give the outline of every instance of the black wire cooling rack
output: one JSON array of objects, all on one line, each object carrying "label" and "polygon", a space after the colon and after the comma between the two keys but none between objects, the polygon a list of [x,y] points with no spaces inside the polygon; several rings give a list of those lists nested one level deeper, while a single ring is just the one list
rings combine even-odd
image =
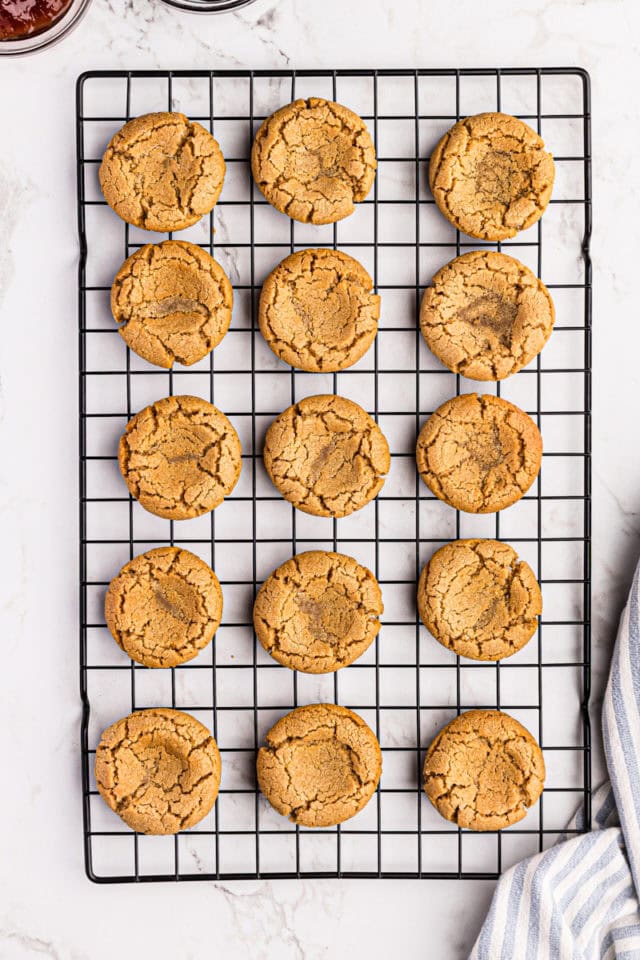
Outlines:
[{"label": "black wire cooling rack", "polygon": [[[81,738],[85,857],[88,876],[99,882],[292,877],[495,877],[510,864],[553,843],[581,803],[590,822],[590,445],[591,205],[589,77],[579,68],[462,70],[94,71],[80,76],[77,88],[77,159],[79,233],[80,579],[80,675],[83,710]],[[498,385],[467,382],[438,365],[422,341],[416,317],[423,291],[436,269],[465,250],[487,246],[457,233],[436,210],[426,182],[429,152],[443,132],[460,116],[496,109],[520,116],[540,132],[556,158],[554,198],[540,223],[500,246],[524,261],[548,284],[557,306],[557,327],[544,351],[528,368]],[[128,351],[109,312],[109,285],[122,260],[143,243],[165,238],[127,226],[105,205],[97,184],[98,164],[109,137],[132,115],[165,109],[180,109],[212,130],[226,155],[227,175],[222,197],[211,216],[178,235],[210,250],[231,276],[236,299],[231,330],[220,346],[198,365],[169,372],[153,368]],[[194,829],[170,838],[135,835],[101,802],[93,779],[94,753],[102,728],[133,709],[166,704],[191,712],[214,731],[223,759],[222,791],[212,813]],[[358,662],[335,674],[317,677],[294,673],[270,660],[253,636],[251,610],[255,592],[268,573],[292,554],[312,547],[352,554],[375,572],[383,590],[385,613],[379,638]],[[338,100],[364,116],[376,142],[379,166],[373,191],[350,218],[326,228],[295,223],[272,209],[253,185],[248,160],[252,138],[262,118],[293,98],[315,95]],[[256,789],[255,751],[274,720],[297,704],[329,700],[354,708],[374,728],[383,749],[383,775],[378,793],[359,815],[336,828],[314,831],[293,826],[269,807]],[[437,546],[464,535],[506,539],[531,564],[542,584],[545,609],[537,635],[516,657],[487,665],[457,658],[432,639],[416,618],[415,584],[422,566]],[[368,268],[383,299],[380,332],[369,354],[348,371],[330,375],[297,373],[276,359],[264,345],[255,321],[261,281],[283,256],[306,245],[345,248]],[[242,436],[243,477],[228,501],[206,517],[174,523],[148,515],[128,494],[117,470],[116,447],[128,417],[152,401],[174,392],[200,395],[225,410]],[[371,411],[391,443],[392,469],[379,498],[349,518],[334,520],[299,514],[269,484],[261,461],[262,435],[273,417],[302,396],[325,392],[344,394]],[[537,419],[546,446],[539,481],[519,503],[497,515],[474,516],[458,513],[432,496],[416,474],[413,445],[424,419],[446,398],[479,389],[511,399]],[[423,754],[436,731],[457,713],[471,707],[504,708],[523,722],[542,743],[548,774],[543,796],[524,821],[505,831],[480,835],[460,830],[437,815],[420,789]],[[196,660],[172,670],[148,670],[128,660],[106,631],[102,607],[105,587],[124,562],[151,546],[183,544],[210,563],[223,583],[224,620],[213,642]]]}]

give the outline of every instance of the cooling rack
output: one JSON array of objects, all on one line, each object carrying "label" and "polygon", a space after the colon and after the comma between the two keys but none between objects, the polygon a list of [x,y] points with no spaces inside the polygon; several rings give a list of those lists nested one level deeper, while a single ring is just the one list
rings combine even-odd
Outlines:
[{"label": "cooling rack", "polygon": [[[583,803],[590,822],[590,454],[591,198],[589,77],[581,68],[416,70],[94,71],[81,75],[77,87],[77,172],[79,232],[80,630],[81,748],[85,859],[88,876],[97,882],[297,877],[358,877],[493,878],[512,863],[555,842],[576,807]],[[497,246],[528,264],[548,284],[557,308],[556,328],[542,354],[524,370],[498,385],[468,382],[444,369],[426,349],[416,321],[421,296],[434,271],[462,251],[489,246],[459,234],[436,210],[427,185],[428,155],[442,133],[460,116],[496,109],[520,116],[541,133],[555,156],[557,175],[552,202],[539,224]],[[98,164],[110,136],[130,117],[153,110],[178,109],[212,129],[226,156],[228,177],[213,214],[177,236],[200,244],[223,264],[236,290],[231,332],[209,357],[192,367],[160,371],[131,354],[118,334],[109,311],[109,287],[120,262],[142,244],[167,237],[126,226],[104,203],[97,181]],[[101,801],[92,776],[95,750],[102,728],[136,708],[166,704],[192,713],[213,731],[224,759],[221,792],[213,811],[196,828],[170,838],[133,834]],[[351,554],[376,572],[386,607],[379,638],[359,661],[334,675],[312,676],[292,672],[272,661],[253,637],[252,600],[263,579],[290,555],[312,547]],[[375,139],[379,163],[374,189],[351,217],[327,228],[296,223],[269,207],[253,184],[248,161],[253,134],[263,118],[287,101],[311,95],[337,99],[364,117]],[[374,728],[383,749],[383,774],[378,793],[360,814],[335,829],[297,828],[274,812],[256,790],[254,757],[268,727],[296,704],[331,700],[355,709]],[[544,612],[538,633],[525,649],[504,662],[485,664],[457,658],[434,641],[417,619],[414,583],[433,550],[453,538],[480,536],[508,540],[531,565],[543,586]],[[350,370],[330,375],[295,372],[272,355],[256,327],[256,304],[263,278],[286,254],[309,245],[344,248],[367,267],[382,298],[381,330],[370,352]],[[261,457],[263,433],[275,415],[304,395],[336,392],[359,402],[376,418],[390,442],[393,465],[381,495],[366,508],[342,520],[316,518],[294,511],[267,480]],[[227,412],[243,440],[243,471],[234,493],[214,513],[189,521],[169,522],[150,515],[128,496],[116,462],[117,441],[129,417],[148,403],[171,393],[195,393]],[[425,419],[445,398],[480,388],[511,400],[534,416],[544,438],[543,468],[537,482],[519,503],[496,515],[463,515],[433,497],[416,474],[413,445]],[[548,772],[543,798],[522,822],[502,832],[475,835],[439,818],[419,787],[424,751],[435,733],[458,712],[473,707],[505,708],[540,739]],[[171,670],[148,670],[127,659],[105,628],[102,606],[107,583],[125,561],[148,548],[167,543],[183,545],[212,564],[224,589],[224,618],[213,643],[192,662]]]}]

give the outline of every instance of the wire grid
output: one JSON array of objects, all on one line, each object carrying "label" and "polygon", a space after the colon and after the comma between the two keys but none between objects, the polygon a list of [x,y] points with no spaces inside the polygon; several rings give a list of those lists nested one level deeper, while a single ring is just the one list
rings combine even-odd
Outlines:
[{"label": "wire grid", "polygon": [[[79,77],[77,93],[80,367],[80,659],[85,857],[88,877],[103,882],[310,876],[464,878],[495,878],[512,863],[555,842],[574,809],[583,802],[590,822],[590,359],[591,275],[588,248],[591,225],[589,78],[580,68],[543,69],[274,71],[94,71]],[[224,265],[235,287],[234,317],[229,335],[209,357],[190,368],[160,371],[131,354],[117,333],[109,311],[109,285],[121,261],[144,243],[165,238],[124,224],[106,207],[97,185],[97,168],[108,138],[132,115],[163,109],[180,109],[212,130],[226,155],[227,175],[222,197],[211,216],[177,236],[202,245]],[[427,350],[416,322],[421,296],[435,270],[465,250],[494,246],[514,254],[546,281],[557,306],[556,328],[543,353],[524,370],[498,385],[468,382],[444,369]],[[102,728],[134,709],[169,704],[196,716],[213,730],[223,758],[222,788],[213,812],[195,828],[171,838],[134,835],[100,800],[93,777],[94,751]],[[428,156],[441,134],[460,116],[495,108],[520,116],[542,133],[556,158],[557,177],[551,206],[538,224],[502,245],[482,244],[460,234],[440,217],[427,186]],[[268,658],[253,635],[251,607],[260,582],[280,563],[301,550],[325,548],[349,553],[376,572],[386,607],[380,637],[359,661],[334,675],[310,676],[290,671]],[[272,209],[253,185],[248,159],[253,136],[263,117],[295,97],[314,95],[338,100],[363,115],[376,142],[379,165],[374,190],[350,218],[324,228],[295,223]],[[361,813],[337,828],[314,831],[294,826],[274,812],[257,791],[254,759],[267,728],[296,704],[335,701],[356,710],[374,729],[383,749],[383,777],[375,797]],[[542,583],[545,610],[537,634],[524,650],[501,664],[458,659],[435,642],[416,617],[415,584],[424,562],[444,543],[466,535],[508,540],[531,565]],[[296,372],[271,355],[256,325],[257,300],[264,277],[286,254],[308,246],[340,247],[365,263],[383,300],[379,335],[369,353],[348,371],[327,375]],[[175,523],[151,516],[128,496],[116,462],[117,441],[129,417],[148,403],[171,393],[191,393],[212,401],[229,415],[243,440],[243,472],[234,493],[209,516]],[[301,397],[325,391],[349,396],[372,413],[390,442],[393,468],[377,500],[348,518],[333,520],[295,512],[266,479],[261,456],[263,433],[275,415]],[[496,515],[463,515],[434,498],[415,472],[414,442],[426,417],[449,396],[480,389],[512,399],[536,419],[546,444],[538,482],[518,504]],[[472,707],[503,708],[522,721],[542,743],[548,774],[543,796],[524,821],[505,831],[483,834],[459,830],[435,813],[420,788],[424,751],[439,728],[459,712]],[[146,549],[166,543],[183,545],[208,561],[221,579],[225,604],[223,623],[210,647],[189,663],[171,670],[148,670],[127,659],[105,630],[102,606],[106,585],[124,562]]]}]

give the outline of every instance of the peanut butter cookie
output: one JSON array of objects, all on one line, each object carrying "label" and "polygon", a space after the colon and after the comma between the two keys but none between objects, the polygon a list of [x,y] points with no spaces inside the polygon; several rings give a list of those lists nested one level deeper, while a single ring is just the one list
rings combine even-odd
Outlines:
[{"label": "peanut butter cookie", "polygon": [[172,709],[152,708],[135,712],[116,722],[103,732],[96,752],[95,773],[98,790],[109,807],[132,829],[140,833],[158,835],[174,834],[193,826],[203,819],[213,806],[217,797],[221,773],[220,755],[215,741],[207,728],[190,715]]},{"label": "peanut butter cookie", "polygon": [[531,226],[542,216],[550,200],[555,176],[555,167],[551,154],[545,152],[543,139],[524,122],[512,116],[500,113],[482,113],[459,121],[445,134],[434,149],[429,166],[429,182],[435,200],[443,215],[456,227],[469,236],[490,241],[504,240]]},{"label": "peanut butter cookie", "polygon": [[296,824],[311,827],[328,827],[343,822],[356,814],[367,804],[377,787],[382,771],[381,751],[375,735],[361,717],[346,708],[332,704],[314,704],[296,708],[277,722],[266,735],[265,745],[258,750],[257,773],[260,789],[273,807]]},{"label": "peanut butter cookie", "polygon": [[543,789],[545,774],[543,754],[537,742],[523,726],[508,714],[491,710],[472,710],[459,715],[439,732],[427,751],[423,771],[425,792],[440,814],[460,827],[478,831],[500,830],[523,819],[529,807],[536,803]]},{"label": "peanut butter cookie", "polygon": [[268,277],[263,286],[259,304],[258,321],[265,340],[276,355],[296,368],[308,371],[339,371],[351,366],[365,354],[375,339],[380,311],[380,297],[372,292],[373,281],[359,262],[342,252],[326,249],[307,249],[292,254],[283,260]]},{"label": "peanut butter cookie", "polygon": [[121,336],[130,348],[148,362],[170,369],[175,361],[187,366],[202,359],[223,339],[230,325],[233,302],[233,293],[230,281],[221,266],[199,246],[183,241],[168,240],[156,245],[148,244],[139,249],[123,263],[114,280],[111,290],[111,308]]},{"label": "peanut butter cookie", "polygon": [[214,207],[222,189],[225,173],[225,162],[218,143],[203,126],[176,112],[161,112],[143,115],[127,122],[111,139],[104,154],[99,173],[100,185],[106,201],[123,220],[140,228],[163,232],[183,229],[194,224]]},{"label": "peanut butter cookie", "polygon": [[375,421],[356,403],[336,395],[319,395],[306,398],[288,408],[273,421],[266,434],[263,455],[265,468],[280,493],[300,510],[318,516],[343,517],[363,507],[380,492],[390,465],[390,456],[387,441]]},{"label": "peanut butter cookie", "polygon": [[529,565],[519,560],[515,551],[510,545],[493,540],[470,539],[454,541],[438,549],[423,569],[418,584],[418,609],[425,626],[438,641],[456,654],[478,660],[498,660],[512,655],[522,648],[535,633],[542,610],[542,597],[539,585]]},{"label": "peanut butter cookie", "polygon": [[374,181],[376,166],[375,150],[370,134],[361,118],[342,105],[318,97],[293,102],[281,108],[265,120],[257,132],[252,150],[251,162],[254,179],[269,203],[295,220],[317,224],[332,223],[352,214],[355,203],[365,199]]},{"label": "peanut butter cookie", "polygon": [[416,454],[417,466],[423,480],[436,496],[457,509],[473,513],[492,513],[506,508],[521,498],[534,482],[540,470],[542,455],[542,438],[536,425],[528,415],[506,400],[490,395],[465,394],[451,399],[442,404],[425,423],[418,438]]},{"label": "peanut butter cookie", "polygon": [[475,380],[501,380],[526,366],[542,349],[551,335],[555,319],[554,305],[546,286],[524,264],[504,254],[491,251],[473,251],[456,258],[437,272],[423,297],[420,314],[421,330],[427,344],[438,359],[454,372]]},{"label": "peanut butter cookie", "polygon": [[134,660],[148,667],[172,667],[191,660],[210,642],[220,623],[223,600],[219,582],[215,574],[205,562],[187,550],[168,546],[151,550],[134,558],[124,566],[110,584],[105,597],[105,620],[112,635],[120,647]]},{"label": "peanut butter cookie", "polygon": [[376,579],[369,570],[347,555],[326,551],[311,551],[294,556],[276,569],[263,584],[256,598],[253,614],[255,631],[263,647],[277,661],[287,667],[307,673],[325,673],[335,671],[355,661],[371,644],[380,630],[379,616],[383,613],[382,596]]},{"label": "peanut butter cookie", "polygon": [[144,508],[161,517],[177,520],[196,517],[217,507],[236,485],[241,469],[241,447],[237,433],[226,416],[211,404],[197,397],[177,396],[165,398],[143,409],[128,422],[125,434],[120,439],[118,457],[120,469],[130,492]]}]

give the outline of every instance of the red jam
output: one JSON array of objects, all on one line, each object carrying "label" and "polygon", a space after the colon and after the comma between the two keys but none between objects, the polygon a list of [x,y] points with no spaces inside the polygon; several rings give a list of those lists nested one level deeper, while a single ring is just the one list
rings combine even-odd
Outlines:
[{"label": "red jam", "polygon": [[0,4],[0,41],[16,40],[48,30],[55,22],[59,20],[72,4],[73,0],[3,0]]}]

